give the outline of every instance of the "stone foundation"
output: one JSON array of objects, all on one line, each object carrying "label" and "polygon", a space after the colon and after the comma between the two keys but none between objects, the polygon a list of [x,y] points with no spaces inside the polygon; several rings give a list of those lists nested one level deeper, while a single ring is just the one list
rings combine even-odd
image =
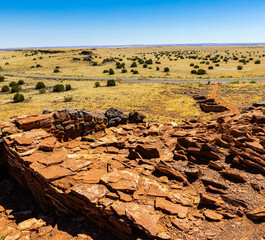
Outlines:
[{"label": "stone foundation", "polygon": [[[55,112],[46,110],[44,115],[16,116],[10,122],[1,124],[2,134],[0,141],[0,161],[5,164],[11,176],[30,191],[44,209],[54,214],[67,214],[83,217],[110,231],[121,239],[151,238],[164,239],[185,238],[188,234],[199,239],[216,225],[211,222],[217,222],[222,228],[215,228],[215,236],[227,239],[222,234],[222,230],[248,217],[245,229],[254,236],[263,236],[265,227],[264,221],[265,183],[265,129],[263,123],[265,108],[258,108],[244,114],[222,117],[205,123],[165,124],[151,124],[143,122],[144,116],[134,111],[127,115],[118,110],[112,108],[105,113],[93,113],[68,109],[63,109]],[[240,236],[241,232],[234,229],[235,236]],[[259,225],[251,221],[259,220]]]}]

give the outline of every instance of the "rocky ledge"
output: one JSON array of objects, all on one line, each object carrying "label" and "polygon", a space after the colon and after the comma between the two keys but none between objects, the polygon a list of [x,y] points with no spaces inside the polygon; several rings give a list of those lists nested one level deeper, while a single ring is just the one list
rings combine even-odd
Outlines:
[{"label": "rocky ledge", "polygon": [[0,164],[5,165],[12,177],[29,190],[42,206],[53,214],[63,213],[76,216],[83,221],[92,221],[102,228],[108,229],[120,239],[133,239],[137,237],[163,239],[213,239],[239,239],[246,235],[250,239],[257,239],[265,235],[265,184],[264,180],[265,170],[265,108],[259,107],[245,113],[225,116],[208,122],[192,122],[180,124],[152,124],[144,122],[144,115],[134,111],[127,115],[116,109],[112,108],[105,112],[92,113],[84,110],[80,111],[65,108],[58,111],[47,110],[41,115],[27,115],[14,117],[10,122],[1,124],[2,136],[0,140]]}]

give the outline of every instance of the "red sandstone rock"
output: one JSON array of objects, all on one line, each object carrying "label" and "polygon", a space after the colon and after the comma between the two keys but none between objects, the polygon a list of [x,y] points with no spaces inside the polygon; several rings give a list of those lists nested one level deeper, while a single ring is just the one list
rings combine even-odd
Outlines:
[{"label": "red sandstone rock", "polygon": [[51,124],[53,121],[53,114],[46,114],[44,115],[36,115],[28,116],[24,118],[20,119],[16,121],[20,129],[26,130],[30,130],[30,129],[43,127],[43,126]]},{"label": "red sandstone rock", "polygon": [[126,192],[135,191],[137,188],[138,183],[139,179],[139,176],[131,172],[127,171],[118,171],[116,172],[108,173],[101,177],[101,181],[113,189]]},{"label": "red sandstone rock", "polygon": [[84,198],[90,202],[95,204],[96,203],[97,203],[99,199],[103,197],[108,193],[108,189],[103,185],[99,184],[95,184],[91,185],[87,184],[81,184],[77,185],[72,188],[71,187],[71,192],[75,193],[76,194],[82,198]]},{"label": "red sandstone rock", "polygon": [[247,213],[247,216],[251,219],[256,220],[261,219],[265,217],[265,205],[260,207],[259,207],[254,210]]},{"label": "red sandstone rock", "polygon": [[36,139],[32,138],[19,137],[15,137],[17,138],[14,138],[14,142],[19,145],[24,145],[28,146],[26,145],[31,145],[34,141]]},{"label": "red sandstone rock", "polygon": [[39,147],[39,149],[47,151],[53,151],[53,150],[55,146],[55,144],[57,140],[55,137],[50,137],[46,138],[40,142]]},{"label": "red sandstone rock", "polygon": [[137,151],[142,157],[147,159],[154,158],[159,158],[160,156],[159,152],[155,146],[149,145],[137,145],[135,149],[135,151]]},{"label": "red sandstone rock", "polygon": [[156,209],[159,209],[167,213],[174,215],[178,215],[179,218],[185,218],[187,215],[188,211],[187,207],[183,207],[183,206],[179,204],[175,204],[171,202],[166,200],[163,198],[156,198],[156,202],[155,205]]},{"label": "red sandstone rock", "polygon": [[[247,115],[241,114],[199,124],[186,123],[175,126],[163,124],[130,124],[107,128],[102,114],[92,114],[86,117],[76,111],[64,110],[53,113],[51,120],[49,115],[15,117],[12,124],[4,124],[4,128],[14,128],[4,132],[7,144],[0,138],[1,164],[5,163],[12,176],[31,191],[36,199],[49,210],[77,215],[95,222],[103,228],[108,229],[122,239],[135,239],[137,234],[146,234],[150,238],[174,239],[180,233],[179,229],[190,234],[185,236],[203,237],[202,232],[212,226],[203,217],[202,212],[207,220],[221,221],[220,226],[229,226],[231,217],[240,223],[245,214],[251,219],[264,222],[264,207],[256,207],[264,204],[263,192],[265,188],[262,175],[265,167],[263,126],[251,122],[251,113]],[[17,211],[8,215],[14,219],[24,213]],[[260,228],[254,222],[243,226]],[[263,110],[254,110],[263,116]],[[0,191],[7,188],[1,185]],[[171,219],[175,214],[179,218]],[[205,190],[210,191],[205,195]]]},{"label": "red sandstone rock", "polygon": [[208,220],[209,219],[215,221],[221,221],[223,219],[223,215],[220,214],[215,211],[207,209],[204,211],[204,214]]}]

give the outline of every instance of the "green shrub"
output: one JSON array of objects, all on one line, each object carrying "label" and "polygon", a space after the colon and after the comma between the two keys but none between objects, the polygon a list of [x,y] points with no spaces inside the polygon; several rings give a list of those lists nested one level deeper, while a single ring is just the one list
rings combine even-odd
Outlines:
[{"label": "green shrub", "polygon": [[16,93],[18,94],[15,94],[13,98],[14,102],[16,102],[16,103],[24,101],[24,96],[22,94]]},{"label": "green shrub", "polygon": [[203,69],[198,69],[197,74],[198,75],[205,75],[206,73],[207,72]]},{"label": "green shrub", "polygon": [[254,80],[252,80],[248,83],[253,84],[258,83]]},{"label": "green shrub", "polygon": [[11,93],[19,92],[21,89],[22,88],[18,85],[15,85],[11,87]]},{"label": "green shrub", "polygon": [[256,64],[260,64],[262,62],[260,60],[256,60],[255,63]]},{"label": "green shrub", "polygon": [[100,83],[99,82],[95,82],[95,87],[97,87],[95,88],[100,87]]},{"label": "green shrub", "polygon": [[169,72],[170,71],[168,67],[165,67],[164,70],[164,72]]},{"label": "green shrub", "polygon": [[116,84],[115,80],[111,79],[107,81],[107,86],[116,86]]},{"label": "green shrub", "polygon": [[20,80],[16,83],[19,85],[22,85],[26,83],[22,80]]},{"label": "green shrub", "polygon": [[143,68],[147,68],[147,64],[145,64],[144,63]]},{"label": "green shrub", "polygon": [[126,69],[122,69],[122,73],[127,73],[127,70]]},{"label": "green shrub", "polygon": [[39,63],[38,65],[37,63],[36,68],[38,68],[42,67]]},{"label": "green shrub", "polygon": [[209,66],[208,69],[211,70],[214,68],[213,66]]},{"label": "green shrub", "polygon": [[109,73],[109,70],[104,70],[103,73]]},{"label": "green shrub", "polygon": [[0,76],[0,82],[4,82],[5,77],[4,76]]},{"label": "green shrub", "polygon": [[73,97],[71,96],[65,96],[64,98],[64,102],[68,102],[72,101]]},{"label": "green shrub", "polygon": [[135,62],[134,61],[131,65],[131,67],[137,67],[137,63]]},{"label": "green shrub", "polygon": [[14,81],[13,81],[9,83],[10,88],[11,87],[16,85],[18,84]]},{"label": "green shrub", "polygon": [[237,70],[242,70],[243,68],[243,66],[239,65],[238,67],[237,65]]},{"label": "green shrub", "polygon": [[70,84],[66,84],[65,86],[65,90],[68,91],[72,89]]},{"label": "green shrub", "polygon": [[234,84],[239,84],[239,83],[238,79],[237,81],[232,81],[229,83]]},{"label": "green shrub", "polygon": [[44,83],[42,82],[38,82],[36,85],[35,89],[41,89],[46,87]]},{"label": "green shrub", "polygon": [[10,90],[9,86],[5,85],[2,87],[2,92],[9,92]]},{"label": "green shrub", "polygon": [[158,67],[156,67],[156,70],[159,71],[161,69]]},{"label": "green shrub", "polygon": [[192,63],[189,65],[192,67],[194,67],[194,64]]},{"label": "green shrub", "polygon": [[194,68],[199,68],[199,65],[195,65]]},{"label": "green shrub", "polygon": [[53,92],[61,92],[65,90],[63,89],[65,89],[63,84],[58,84],[53,87]]},{"label": "green shrub", "polygon": [[138,74],[140,73],[136,70],[132,72],[134,73],[132,74]]},{"label": "green shrub", "polygon": [[45,88],[41,88],[40,90],[39,88],[39,93],[41,94],[45,94],[46,93],[46,89]]},{"label": "green shrub", "polygon": [[60,72],[58,68],[55,68],[54,71],[54,73],[56,73]]},{"label": "green shrub", "polygon": [[114,73],[115,73],[113,69],[109,69],[109,75],[114,75]]},{"label": "green shrub", "polygon": [[196,70],[192,70],[191,73],[192,74],[197,74],[197,71]]},{"label": "green shrub", "polygon": [[153,63],[152,59],[148,59],[150,60],[146,60],[145,63],[148,64],[153,64]]},{"label": "green shrub", "polygon": [[125,67],[125,63],[123,63],[117,62],[116,64],[116,68],[119,69],[124,68]]},{"label": "green shrub", "polygon": [[99,64],[97,62],[93,62],[93,66],[97,66]]}]

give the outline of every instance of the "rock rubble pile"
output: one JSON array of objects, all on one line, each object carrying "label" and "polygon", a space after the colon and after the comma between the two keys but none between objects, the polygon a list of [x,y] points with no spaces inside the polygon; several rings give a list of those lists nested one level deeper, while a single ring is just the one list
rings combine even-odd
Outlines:
[{"label": "rock rubble pile", "polygon": [[193,97],[199,105],[202,111],[207,112],[205,113],[212,112],[223,112],[228,110],[228,108],[227,107],[220,104],[215,101],[215,99],[211,98],[206,98],[205,96],[201,95],[195,95]]},{"label": "rock rubble pile", "polygon": [[[265,178],[265,108],[259,107],[245,113],[224,116],[207,122],[192,122],[180,124],[152,124],[144,122],[144,115],[134,111],[127,115],[116,109],[112,108],[105,112],[92,113],[84,110],[80,111],[65,108],[57,111],[47,111],[41,115],[27,115],[14,117],[10,122],[1,124],[2,136],[0,140],[0,164],[6,165],[11,176],[28,189],[45,209],[55,214],[62,213],[83,217],[110,231],[122,239],[133,239],[144,234],[147,238],[166,239],[176,239],[180,238],[195,239],[212,238],[217,236],[222,239],[231,239],[229,232],[224,232],[227,228],[236,236],[243,236],[239,224],[254,239],[265,235]],[[235,223],[239,223],[238,228],[231,230]]]}]

